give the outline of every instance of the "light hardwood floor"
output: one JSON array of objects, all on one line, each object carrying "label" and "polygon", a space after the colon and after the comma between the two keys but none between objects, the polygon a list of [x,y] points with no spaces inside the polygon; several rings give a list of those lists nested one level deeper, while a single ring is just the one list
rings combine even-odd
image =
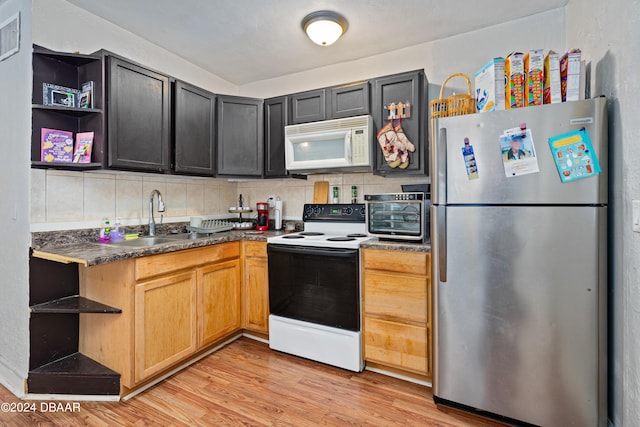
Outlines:
[{"label": "light hardwood floor", "polygon": [[[37,412],[20,414],[0,412],[0,426],[215,426],[385,426],[494,427],[505,425],[455,411],[435,407],[430,388],[367,371],[358,374],[270,350],[267,344],[246,338],[241,338],[157,385],[125,402],[79,402],[80,412],[49,412],[40,410],[41,402],[36,402]],[[0,387],[0,403],[22,402],[4,388]]]}]

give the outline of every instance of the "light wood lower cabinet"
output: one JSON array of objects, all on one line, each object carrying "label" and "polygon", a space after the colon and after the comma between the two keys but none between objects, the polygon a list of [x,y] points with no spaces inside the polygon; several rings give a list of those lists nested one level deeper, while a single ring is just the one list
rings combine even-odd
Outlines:
[{"label": "light wood lower cabinet", "polygon": [[244,269],[244,292],[243,299],[244,303],[243,328],[264,334],[268,333],[269,300],[268,287],[268,264],[266,242],[248,241],[243,241],[243,247]]},{"label": "light wood lower cabinet", "polygon": [[80,328],[79,351],[121,374],[121,384],[130,389],[187,358],[216,340],[241,328],[241,287],[240,242],[229,242],[206,247],[119,261],[90,267],[80,267],[80,295],[123,308],[119,316],[80,316]]},{"label": "light wood lower cabinet", "polygon": [[363,325],[364,357],[366,362],[371,362],[431,379],[431,311],[430,254],[425,252],[386,250],[364,248],[362,252],[363,278],[362,282],[363,302]]},{"label": "light wood lower cabinet", "polygon": [[240,286],[240,267],[238,259],[214,264],[197,270],[198,318],[198,348],[202,347],[241,327]]},{"label": "light wood lower cabinet", "polygon": [[196,319],[196,271],[191,271],[141,283],[135,286],[135,373],[136,381],[142,380],[154,374],[163,370],[182,359],[195,352],[197,348],[196,335],[197,326]]}]

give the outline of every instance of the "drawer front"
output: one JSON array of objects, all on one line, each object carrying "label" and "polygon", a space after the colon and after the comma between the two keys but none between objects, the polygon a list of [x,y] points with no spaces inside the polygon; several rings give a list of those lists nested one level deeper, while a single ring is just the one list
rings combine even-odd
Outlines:
[{"label": "drawer front", "polygon": [[240,242],[230,242],[210,246],[202,248],[184,250],[163,254],[149,256],[136,259],[134,272],[136,281],[141,280],[146,278],[169,273],[175,271],[191,268],[208,263],[220,261],[224,259],[238,258],[240,253],[239,246]]},{"label": "drawer front", "polygon": [[365,361],[375,362],[421,374],[429,374],[428,353],[427,349],[428,333],[426,327],[420,327],[364,317],[364,357]]},{"label": "drawer front", "polygon": [[363,249],[363,265],[365,269],[372,269],[419,275],[429,276],[428,261],[429,253],[425,252],[395,251],[391,250]]},{"label": "drawer front", "polygon": [[428,319],[427,278],[423,277],[406,275],[370,270],[365,270],[363,277],[364,314],[371,315],[415,323],[419,326],[426,326]]},{"label": "drawer front", "polygon": [[243,242],[244,248],[244,256],[249,257],[262,257],[267,258],[267,242],[247,241]]}]

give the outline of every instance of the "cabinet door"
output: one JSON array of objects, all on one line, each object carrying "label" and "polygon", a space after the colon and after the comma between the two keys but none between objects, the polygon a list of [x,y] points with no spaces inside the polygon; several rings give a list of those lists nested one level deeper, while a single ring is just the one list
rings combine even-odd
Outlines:
[{"label": "cabinet door", "polygon": [[196,351],[196,273],[193,271],[169,276],[135,285],[135,375],[136,381],[140,381],[163,370]]},{"label": "cabinet door", "polygon": [[366,115],[370,113],[370,94],[368,81],[362,83],[352,84],[330,88],[330,111],[328,116],[333,119],[338,118],[350,117],[362,115]]},{"label": "cabinet door", "polygon": [[266,243],[260,242],[244,242],[245,269],[244,276],[244,311],[243,328],[250,329],[259,332],[268,333],[269,300],[268,289],[268,262],[266,248]]},{"label": "cabinet door", "polygon": [[[390,167],[386,162],[379,144],[375,141],[374,158],[374,174],[383,175],[426,175],[428,171],[427,166],[428,156],[427,121],[426,117],[427,111],[426,105],[428,100],[427,93],[428,86],[423,70],[411,72],[378,78],[373,80],[372,87],[372,114],[376,134],[384,126],[389,122],[388,113],[385,107],[392,103],[405,102],[410,102],[410,117],[402,119],[401,125],[407,137],[415,147],[415,151],[410,154],[410,164],[404,169]],[[394,120],[394,124],[398,124],[398,120]]]},{"label": "cabinet door", "polygon": [[203,176],[213,176],[215,172],[215,95],[209,92],[178,80],[175,84],[174,103],[175,101],[174,118],[175,140],[175,163],[174,168],[175,172],[195,174]]},{"label": "cabinet door", "polygon": [[261,177],[263,173],[264,150],[263,141],[263,100],[259,99],[218,95],[217,105],[217,174],[229,176],[244,176]]},{"label": "cabinet door", "polygon": [[198,287],[198,347],[202,347],[229,333],[241,328],[240,312],[240,268],[239,259],[218,263],[198,269],[197,275]]},{"label": "cabinet door", "polygon": [[297,124],[324,120],[327,118],[326,109],[326,89],[318,89],[289,95],[290,115],[290,120],[291,124]]},{"label": "cabinet door", "polygon": [[168,171],[170,167],[170,102],[169,77],[114,57],[109,57],[108,92],[108,167],[153,171]]},{"label": "cabinet door", "polygon": [[265,162],[264,177],[282,177],[287,176],[285,161],[285,151],[284,128],[288,123],[288,96],[282,96],[265,100],[264,108],[265,118]]}]

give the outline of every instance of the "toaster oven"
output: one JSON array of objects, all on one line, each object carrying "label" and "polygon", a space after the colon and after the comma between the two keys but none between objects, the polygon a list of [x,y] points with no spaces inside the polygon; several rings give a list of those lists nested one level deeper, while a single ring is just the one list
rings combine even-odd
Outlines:
[{"label": "toaster oven", "polygon": [[393,193],[369,195],[364,196],[366,204],[366,224],[368,234],[383,240],[397,240],[423,242],[429,240],[429,214],[430,200],[427,193],[419,192],[408,192],[406,193]]}]

